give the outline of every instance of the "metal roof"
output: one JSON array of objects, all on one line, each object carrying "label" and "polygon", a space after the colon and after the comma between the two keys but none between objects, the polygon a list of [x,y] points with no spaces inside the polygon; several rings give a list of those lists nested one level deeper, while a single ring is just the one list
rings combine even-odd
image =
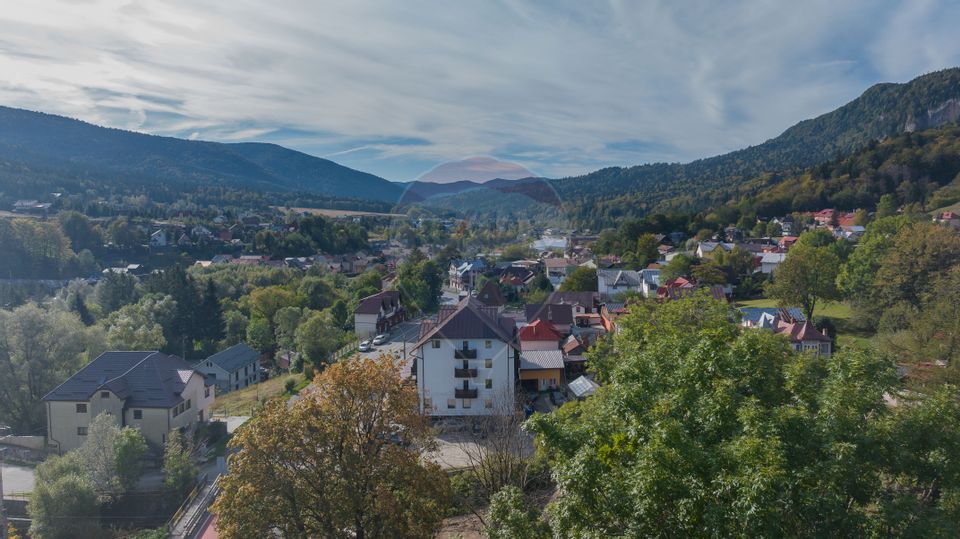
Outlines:
[{"label": "metal roof", "polygon": [[252,364],[259,358],[260,354],[245,343],[239,343],[231,347],[210,356],[205,360],[213,363],[228,373],[232,373],[248,365]]},{"label": "metal roof", "polygon": [[523,351],[521,354],[521,361],[520,370],[564,369],[563,352],[559,350],[543,350]]},{"label": "metal roof", "polygon": [[589,396],[594,394],[599,387],[599,385],[585,376],[581,376],[568,384],[568,387],[573,394],[578,398]]}]

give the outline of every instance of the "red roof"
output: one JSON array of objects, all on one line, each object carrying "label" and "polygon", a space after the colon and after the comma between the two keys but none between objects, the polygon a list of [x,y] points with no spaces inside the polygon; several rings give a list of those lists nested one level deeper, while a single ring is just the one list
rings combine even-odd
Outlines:
[{"label": "red roof", "polygon": [[693,288],[694,286],[692,283],[683,277],[679,277],[665,282],[664,287],[669,288]]},{"label": "red roof", "polygon": [[563,337],[553,325],[546,321],[539,319],[520,329],[519,336],[521,341],[558,341]]}]

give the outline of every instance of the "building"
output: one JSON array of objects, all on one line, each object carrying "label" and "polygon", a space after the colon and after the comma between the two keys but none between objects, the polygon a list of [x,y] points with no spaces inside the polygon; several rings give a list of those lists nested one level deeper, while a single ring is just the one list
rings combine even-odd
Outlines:
[{"label": "building", "polygon": [[823,357],[829,357],[832,353],[832,339],[827,335],[815,329],[813,325],[804,316],[799,308],[792,307],[788,308],[740,308],[742,314],[741,325],[752,328],[769,330],[788,338],[794,350],[801,352],[810,352]]},{"label": "building", "polygon": [[735,243],[715,242],[711,242],[705,241],[700,243],[696,251],[696,255],[698,258],[712,260],[718,249],[727,252],[731,252],[735,247]]},{"label": "building", "polygon": [[207,377],[207,383],[216,386],[217,392],[221,394],[240,389],[259,382],[260,354],[244,343],[240,343],[215,354],[196,364],[196,368]]},{"label": "building", "polygon": [[578,266],[574,260],[566,258],[548,258],[543,260],[545,271],[548,278],[556,290],[560,287],[568,275],[572,273]]},{"label": "building", "polygon": [[156,248],[161,248],[166,247],[168,243],[166,230],[162,229],[158,229],[151,234],[149,242],[150,246]]},{"label": "building", "polygon": [[472,261],[451,261],[448,272],[449,287],[458,291],[471,291],[475,288],[477,277],[487,268],[482,260],[477,259]]},{"label": "building", "polygon": [[506,302],[499,285],[496,280],[488,280],[476,295],[477,298],[480,302],[489,307],[494,307],[498,309],[498,313],[502,313],[505,306]]},{"label": "building", "polygon": [[366,338],[389,331],[393,327],[405,320],[405,312],[402,304],[400,291],[388,290],[363,298],[355,310],[354,319],[355,334],[361,338]]},{"label": "building", "polygon": [[557,388],[561,382],[564,369],[564,355],[560,347],[563,336],[550,322],[539,319],[520,329],[519,334],[521,357],[519,376],[521,386],[528,391],[544,391]]},{"label": "building", "polygon": [[519,329],[520,348],[522,352],[536,350],[558,350],[563,336],[550,322],[539,319]]},{"label": "building", "polygon": [[627,292],[633,292],[642,293],[643,285],[643,280],[639,271],[613,269],[597,269],[598,289],[599,293],[602,299],[609,300],[620,294]]},{"label": "building", "polygon": [[786,258],[786,254],[784,253],[765,252],[759,255],[760,262],[759,271],[764,274],[772,274]]},{"label": "building", "polygon": [[423,321],[417,343],[413,346],[415,361],[414,366],[422,413],[433,416],[477,416],[513,412],[520,353],[514,320],[498,314],[496,307],[487,307],[474,297],[468,296],[456,305],[442,305],[436,319]]},{"label": "building", "polygon": [[43,399],[47,417],[47,440],[49,445],[61,453],[77,448],[84,442],[90,422],[101,413],[111,413],[119,426],[138,428],[153,449],[161,449],[173,430],[192,431],[197,424],[208,419],[207,411],[214,399],[214,388],[206,384],[204,375],[180,358],[153,351],[120,352],[110,351],[100,355],[48,394]]}]

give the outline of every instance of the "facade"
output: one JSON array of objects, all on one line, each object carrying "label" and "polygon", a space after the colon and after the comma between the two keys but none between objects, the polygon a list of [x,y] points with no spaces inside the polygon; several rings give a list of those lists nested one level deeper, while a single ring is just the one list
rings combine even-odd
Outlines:
[{"label": "facade", "polygon": [[397,324],[405,320],[405,312],[402,304],[400,291],[388,290],[363,298],[355,311],[354,319],[355,333],[359,338],[368,338],[388,331]]},{"label": "facade", "polygon": [[498,313],[502,313],[506,303],[506,301],[496,280],[488,280],[476,295],[477,298],[480,302],[489,307],[493,307],[498,309]]},{"label": "facade", "polygon": [[497,313],[496,307],[487,307],[474,297],[468,296],[455,306],[442,306],[435,320],[425,320],[421,325],[418,342],[414,346],[414,367],[422,413],[433,416],[480,416],[513,412],[517,371],[520,355],[514,321]]},{"label": "facade", "polygon": [[216,386],[217,393],[221,394],[240,389],[259,382],[260,354],[244,343],[240,343],[213,355],[197,363],[195,368],[205,375],[208,382]]},{"label": "facade", "polygon": [[617,295],[626,292],[635,292],[642,293],[642,278],[640,272],[631,270],[609,269],[602,269],[597,271],[598,285],[598,290],[602,299],[611,299]]},{"label": "facade", "polygon": [[764,274],[770,274],[774,272],[785,259],[787,255],[784,253],[766,252],[759,255],[760,261],[760,265],[759,270]]},{"label": "facade", "polygon": [[477,278],[487,267],[482,260],[477,259],[472,261],[452,261],[448,270],[449,287],[460,292],[474,290]]},{"label": "facade", "polygon": [[167,235],[165,229],[158,229],[157,231],[153,232],[150,236],[149,242],[151,247],[160,248],[167,246]]},{"label": "facade", "polygon": [[163,448],[172,430],[192,431],[197,424],[208,419],[207,411],[214,399],[214,388],[205,384],[204,375],[179,358],[153,351],[105,352],[84,367],[43,398],[47,416],[47,442],[50,447],[62,453],[79,447],[85,439],[89,424],[101,413],[110,413],[120,427],[127,426],[139,429],[149,445],[155,449]]},{"label": "facade", "polygon": [[700,243],[696,251],[696,255],[698,258],[712,260],[718,249],[728,252],[732,251],[735,248],[735,244],[731,243],[717,242],[709,242],[705,241]]},{"label": "facade", "polygon": [[519,334],[521,352],[519,378],[521,386],[528,391],[544,391],[557,388],[562,383],[564,368],[564,355],[560,348],[562,334],[547,321],[538,320],[520,329]]},{"label": "facade", "polygon": [[556,290],[560,287],[568,275],[572,273],[577,267],[576,261],[566,258],[549,258],[543,260],[545,271],[548,278]]}]

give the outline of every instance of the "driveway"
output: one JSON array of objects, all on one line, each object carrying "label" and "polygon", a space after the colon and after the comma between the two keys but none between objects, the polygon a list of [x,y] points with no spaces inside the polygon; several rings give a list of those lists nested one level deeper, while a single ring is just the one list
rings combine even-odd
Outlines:
[{"label": "driveway", "polygon": [[33,491],[35,483],[35,469],[28,467],[8,464],[4,463],[2,467],[3,481],[3,488],[4,494],[18,494],[29,493]]}]

